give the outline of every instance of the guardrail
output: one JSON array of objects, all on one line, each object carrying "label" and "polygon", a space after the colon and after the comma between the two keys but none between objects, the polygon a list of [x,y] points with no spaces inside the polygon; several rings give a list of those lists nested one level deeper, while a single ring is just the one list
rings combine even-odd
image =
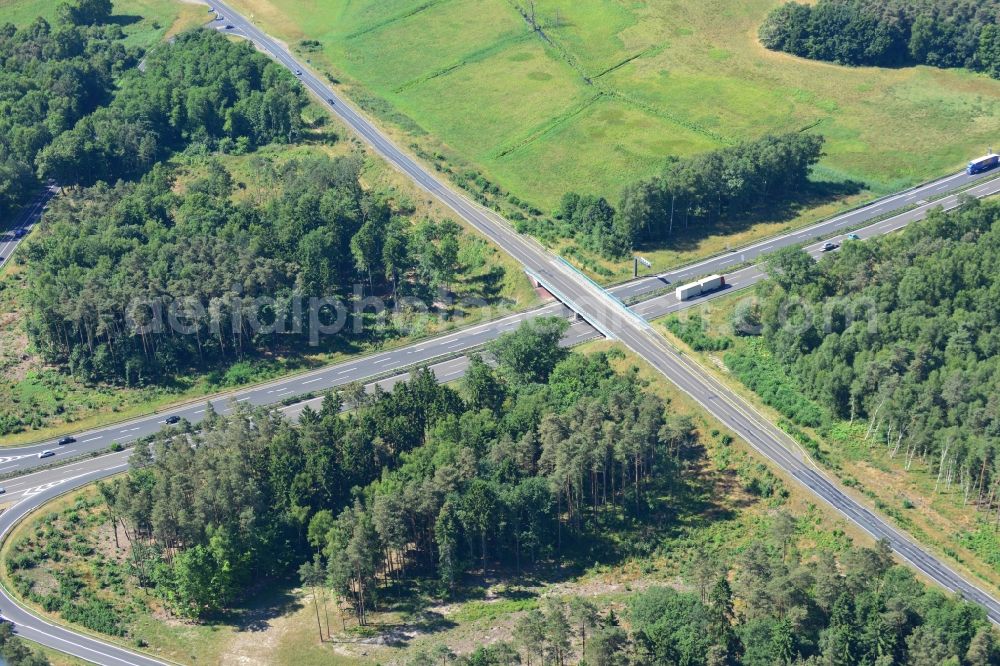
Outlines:
[{"label": "guardrail", "polygon": [[524,267],[524,272],[537,283],[542,286],[599,332],[610,340],[618,340],[617,336],[594,318],[588,316],[583,313],[583,309],[559,290],[551,286],[536,273],[531,269]]},{"label": "guardrail", "polygon": [[611,300],[626,314],[636,321],[644,329],[650,329],[649,323],[625,304],[621,299],[599,284],[562,257],[557,255],[558,260],[575,274],[581,277],[596,289]]}]

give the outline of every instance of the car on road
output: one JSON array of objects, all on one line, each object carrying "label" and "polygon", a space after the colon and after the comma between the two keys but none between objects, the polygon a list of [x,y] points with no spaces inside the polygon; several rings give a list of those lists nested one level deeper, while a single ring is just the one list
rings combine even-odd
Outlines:
[{"label": "car on road", "polygon": [[821,251],[824,252],[828,252],[836,249],[840,246],[835,243],[831,242],[827,242],[822,246]]},{"label": "car on road", "polygon": [[302,76],[302,71],[298,69],[295,70],[295,75],[298,76]]},{"label": "car on road", "polygon": [[166,418],[165,421],[166,424],[170,425],[178,423],[181,420],[179,416],[175,415],[171,415]]},{"label": "car on road", "polygon": [[56,453],[50,450],[44,450],[39,453],[38,454],[38,458],[41,459],[54,456],[55,454]]},{"label": "car on road", "polygon": [[6,489],[4,487],[0,487],[0,494],[4,494],[6,493]]},{"label": "car on road", "polygon": [[78,440],[71,436],[66,436],[60,439],[56,442],[61,446],[74,443]]},{"label": "car on road", "polygon": [[846,239],[849,240],[861,240],[860,236],[858,234],[854,233],[850,233],[846,235]]},{"label": "car on road", "polygon": [[15,239],[16,238],[20,238],[24,237],[27,233],[27,230],[23,228],[19,228],[13,231]]},{"label": "car on road", "polygon": [[332,98],[328,98],[328,103],[332,105],[335,105],[335,100]]},{"label": "car on road", "polygon": [[231,24],[227,24],[225,27],[226,30],[230,30],[234,29],[235,26]]}]

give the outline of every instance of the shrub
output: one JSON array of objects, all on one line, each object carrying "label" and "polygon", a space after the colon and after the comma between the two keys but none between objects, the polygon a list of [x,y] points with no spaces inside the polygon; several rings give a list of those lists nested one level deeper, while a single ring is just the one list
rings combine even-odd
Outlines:
[{"label": "shrub", "polygon": [[686,320],[682,320],[675,315],[670,317],[666,320],[665,325],[669,331],[682,340],[695,351],[719,351],[731,348],[732,340],[726,336],[714,338],[708,335],[706,331],[707,327],[699,315],[691,314]]},{"label": "shrub", "polygon": [[749,344],[745,350],[726,354],[724,360],[726,365],[741,382],[760,396],[767,405],[773,407],[797,425],[808,427],[818,427],[823,423],[825,415],[821,407],[805,396],[800,386],[773,359],[768,352],[758,345]]}]

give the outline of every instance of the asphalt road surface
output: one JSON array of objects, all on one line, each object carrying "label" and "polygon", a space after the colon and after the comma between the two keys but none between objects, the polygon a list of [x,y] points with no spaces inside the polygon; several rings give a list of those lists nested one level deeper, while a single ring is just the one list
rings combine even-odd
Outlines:
[{"label": "asphalt road surface", "polygon": [[57,190],[57,186],[46,186],[32,201],[21,209],[13,223],[6,231],[0,232],[0,267],[4,266],[11,258],[20,244],[31,230],[34,225],[41,217],[46,205]]},{"label": "asphalt road surface", "polygon": [[[335,112],[383,157],[456,212],[524,265],[526,271],[594,328],[575,323],[570,334],[584,340],[599,333],[624,343],[741,437],[819,497],[875,538],[886,538],[900,556],[937,583],[983,605],[993,622],[1000,622],[1000,604],[918,546],[911,538],[890,526],[829,479],[809,461],[789,437],[689,358],[675,351],[639,315],[625,307],[619,300],[532,241],[514,232],[505,221],[454,192],[402,152],[275,43],[223,4],[216,5],[226,18],[222,23],[256,42],[293,71],[301,71],[302,83],[332,106]],[[324,389],[323,383],[342,377],[340,384],[391,370],[393,363],[403,361],[401,367],[420,362],[419,354],[461,353],[465,344],[517,326],[522,319],[547,311],[566,314],[562,306],[554,305],[520,314],[397,350],[383,353],[235,394],[231,399],[263,404],[281,401],[286,395]],[[5,534],[21,515],[58,494],[124,469],[123,454],[113,454],[19,478],[9,483],[9,501],[16,502],[0,518],[0,535]],[[0,594],[3,614],[15,622],[19,633],[39,642],[98,663],[154,664],[158,661],[52,625],[24,612],[5,594]],[[789,245],[855,225],[932,196],[959,186],[965,176],[959,175],[875,203],[869,218],[835,218],[817,227],[785,236]],[[649,290],[702,274],[724,271],[726,265],[750,260],[760,254],[777,248],[777,238],[740,250],[740,257],[718,257],[685,269],[694,273],[659,276],[645,281]],[[162,427],[162,418],[149,418],[80,436],[79,442],[62,447],[62,455],[83,453],[73,447],[89,444],[101,448]],[[682,307],[668,294],[643,304],[643,315],[650,316]],[[7,463],[20,470],[38,459],[30,446],[8,451]],[[761,278],[752,267],[729,275],[732,288],[748,285]],[[436,364],[444,379],[461,374],[463,360],[456,359]],[[886,232],[908,223],[907,213],[884,223],[880,230],[865,230],[869,234]],[[990,183],[974,194],[982,195],[998,186]],[[642,292],[619,292],[618,296],[630,297]],[[190,417],[198,419],[196,406],[191,406]],[[817,245],[807,248],[816,254]],[[15,488],[26,478],[27,485]]]}]

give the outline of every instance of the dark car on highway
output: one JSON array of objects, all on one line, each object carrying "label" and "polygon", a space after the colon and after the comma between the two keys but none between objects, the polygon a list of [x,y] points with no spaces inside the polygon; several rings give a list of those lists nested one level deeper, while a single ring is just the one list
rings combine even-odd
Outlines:
[{"label": "dark car on highway", "polygon": [[180,417],[176,415],[171,415],[166,418],[165,421],[166,424],[170,425],[178,423],[180,421]]},{"label": "dark car on highway", "polygon": [[836,243],[828,242],[823,245],[821,249],[822,252],[828,252],[836,249],[839,247]]},{"label": "dark car on highway", "polygon": [[71,436],[67,436],[62,438],[57,442],[60,446],[74,443],[78,440]]}]

